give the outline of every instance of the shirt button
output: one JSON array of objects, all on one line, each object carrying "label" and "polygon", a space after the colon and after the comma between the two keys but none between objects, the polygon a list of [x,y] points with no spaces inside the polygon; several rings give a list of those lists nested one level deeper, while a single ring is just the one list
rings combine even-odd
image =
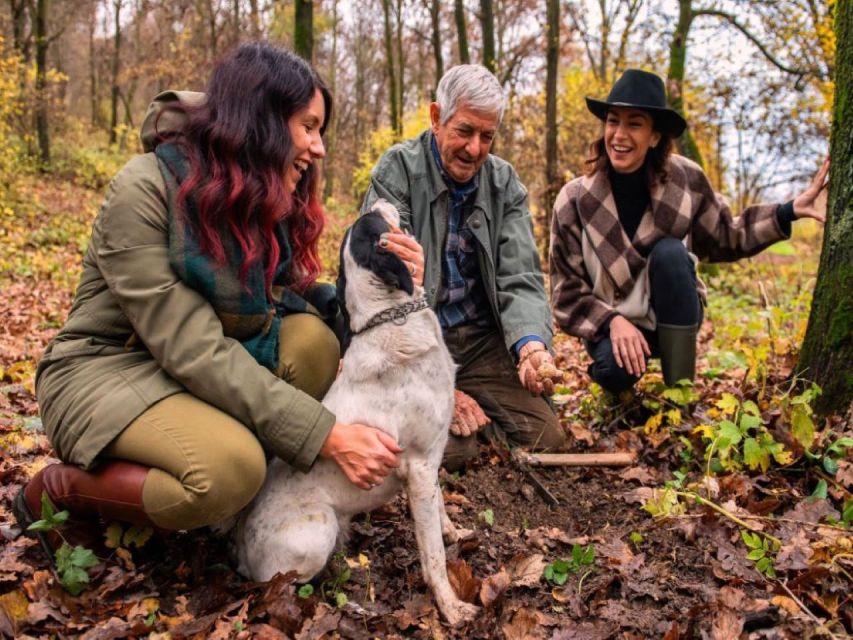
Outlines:
[{"label": "shirt button", "polygon": [[478,219],[476,219],[472,221],[472,227],[476,229],[479,229],[481,226],[481,221]]}]

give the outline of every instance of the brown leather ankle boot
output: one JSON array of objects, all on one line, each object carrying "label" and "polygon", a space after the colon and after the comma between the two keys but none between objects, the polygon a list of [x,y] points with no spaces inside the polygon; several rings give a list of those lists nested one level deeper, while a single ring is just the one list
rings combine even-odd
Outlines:
[{"label": "brown leather ankle boot", "polygon": [[52,561],[52,551],[58,548],[64,540],[73,545],[92,546],[92,542],[104,534],[98,520],[115,520],[145,526],[154,526],[144,510],[142,503],[142,490],[150,468],[139,464],[123,461],[107,461],[90,472],[73,465],[55,464],[43,468],[22,488],[14,502],[14,513],[25,535],[34,535],[26,529],[31,523],[42,518],[41,497],[45,491],[58,511],[68,510],[71,516],[61,529],[61,535],[54,532],[36,534]]}]

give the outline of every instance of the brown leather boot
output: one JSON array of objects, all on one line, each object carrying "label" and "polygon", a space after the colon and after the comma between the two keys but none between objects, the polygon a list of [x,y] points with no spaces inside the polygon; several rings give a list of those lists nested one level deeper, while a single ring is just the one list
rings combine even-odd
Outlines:
[{"label": "brown leather boot", "polygon": [[23,487],[15,499],[13,509],[19,524],[26,535],[34,535],[26,529],[31,524],[42,517],[41,496],[45,491],[58,511],[68,510],[71,516],[62,527],[61,536],[55,532],[35,533],[53,562],[52,552],[60,546],[63,540],[72,545],[92,546],[93,542],[103,536],[103,529],[98,524],[98,519],[119,521],[146,526],[154,526],[142,506],[142,489],[150,468],[139,464],[123,461],[108,461],[90,472],[73,465],[55,464],[43,468]]}]

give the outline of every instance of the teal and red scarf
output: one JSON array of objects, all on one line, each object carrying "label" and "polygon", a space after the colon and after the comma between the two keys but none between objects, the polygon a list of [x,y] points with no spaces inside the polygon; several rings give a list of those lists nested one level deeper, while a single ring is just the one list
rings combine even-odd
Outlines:
[{"label": "teal and red scarf", "polygon": [[271,298],[266,292],[263,260],[251,266],[244,281],[238,276],[243,254],[238,242],[223,233],[224,265],[218,265],[209,257],[201,253],[197,236],[187,221],[198,214],[190,201],[182,215],[177,213],[177,199],[180,185],[189,173],[189,162],[177,143],[162,142],[155,151],[166,186],[169,205],[169,264],[183,282],[197,291],[210,302],[221,322],[224,334],[239,341],[260,364],[275,372],[279,365],[279,330],[282,317],[290,313],[313,313],[331,325],[335,319],[338,309],[334,285],[317,282],[301,295],[284,285],[292,255],[287,226],[283,221],[273,230],[280,249],[280,257],[274,278]]}]

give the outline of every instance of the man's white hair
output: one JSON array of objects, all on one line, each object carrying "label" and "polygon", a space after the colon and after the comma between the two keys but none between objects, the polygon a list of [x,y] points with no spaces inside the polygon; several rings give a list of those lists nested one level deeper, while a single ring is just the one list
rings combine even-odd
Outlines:
[{"label": "man's white hair", "polygon": [[440,123],[444,124],[453,116],[460,106],[482,113],[497,114],[499,124],[504,113],[506,101],[503,89],[497,78],[488,69],[480,65],[465,64],[452,67],[442,76],[436,91],[436,98],[440,111]]}]

